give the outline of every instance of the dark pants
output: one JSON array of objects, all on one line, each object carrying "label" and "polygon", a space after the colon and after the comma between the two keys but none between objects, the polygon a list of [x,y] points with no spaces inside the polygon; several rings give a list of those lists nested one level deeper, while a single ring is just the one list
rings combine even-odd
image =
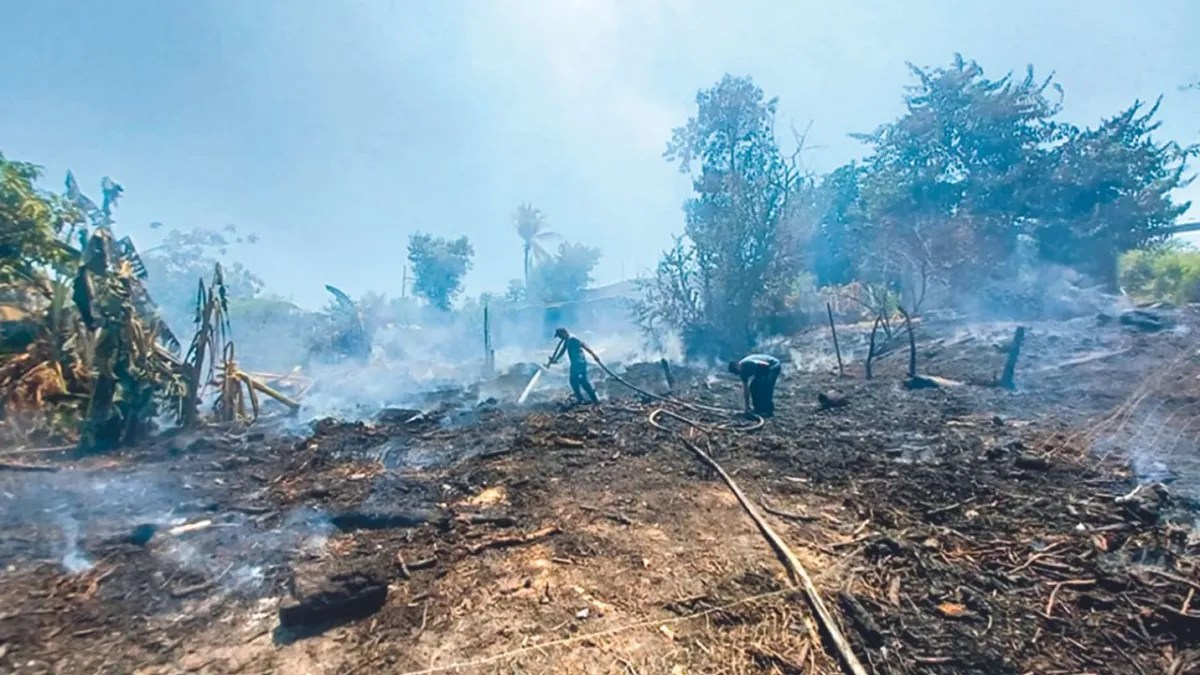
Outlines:
[{"label": "dark pants", "polygon": [[570,385],[576,398],[580,402],[585,402],[584,391],[592,403],[598,403],[598,399],[594,389],[588,379],[588,369],[586,361],[571,362],[569,371],[570,375]]},{"label": "dark pants", "polygon": [[777,365],[764,372],[755,375],[750,385],[750,393],[752,408],[755,414],[765,418],[773,416],[774,408],[773,394],[776,383],[781,371],[781,367]]}]

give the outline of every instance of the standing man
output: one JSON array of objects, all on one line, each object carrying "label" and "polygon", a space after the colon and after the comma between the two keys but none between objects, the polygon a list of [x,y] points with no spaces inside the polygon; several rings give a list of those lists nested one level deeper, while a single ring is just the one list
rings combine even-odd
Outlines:
[{"label": "standing man", "polygon": [[560,341],[547,365],[554,365],[565,353],[569,361],[570,385],[579,404],[585,402],[583,392],[587,393],[591,403],[595,404],[599,402],[596,394],[588,379],[587,370],[587,361],[584,355],[585,351],[595,359],[595,354],[587,345],[578,338],[569,334],[565,328],[558,328],[554,334]]},{"label": "standing man", "polygon": [[781,365],[778,359],[766,354],[751,354],[738,361],[729,362],[729,371],[741,377],[745,410],[765,418],[773,416],[774,408],[773,396],[775,386],[781,370]]}]

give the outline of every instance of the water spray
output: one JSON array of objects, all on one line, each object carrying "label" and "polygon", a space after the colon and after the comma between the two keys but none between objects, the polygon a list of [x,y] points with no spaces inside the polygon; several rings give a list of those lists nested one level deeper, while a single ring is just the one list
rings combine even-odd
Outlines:
[{"label": "water spray", "polygon": [[531,377],[528,383],[522,392],[518,400],[518,405],[523,405],[529,395],[540,379],[541,376],[546,367],[536,363],[537,369]]}]

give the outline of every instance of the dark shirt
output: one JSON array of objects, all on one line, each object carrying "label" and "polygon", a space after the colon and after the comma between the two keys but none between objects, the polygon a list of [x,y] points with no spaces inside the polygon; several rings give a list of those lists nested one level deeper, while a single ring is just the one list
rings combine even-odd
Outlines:
[{"label": "dark shirt", "polygon": [[583,352],[583,344],[581,340],[575,336],[571,336],[565,340],[565,351],[571,364],[576,365],[586,362]]},{"label": "dark shirt", "polygon": [[750,354],[739,361],[739,373],[742,380],[747,381],[756,375],[780,367],[779,360],[769,355],[763,354]]}]

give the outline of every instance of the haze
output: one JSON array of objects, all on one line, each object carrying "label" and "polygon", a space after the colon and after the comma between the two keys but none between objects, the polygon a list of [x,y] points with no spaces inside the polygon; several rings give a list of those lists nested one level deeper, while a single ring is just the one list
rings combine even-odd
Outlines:
[{"label": "haze", "polygon": [[[262,237],[258,245],[234,253],[266,279],[267,289],[313,307],[325,300],[324,282],[358,295],[368,290],[397,293],[407,236],[416,229],[470,238],[478,251],[467,292],[499,291],[522,271],[521,248],[510,221],[517,203],[532,201],[567,239],[603,248],[597,283],[615,282],[649,268],[682,225],[681,201],[689,194],[688,181],[660,156],[671,130],[695,111],[694,94],[727,73],[751,75],[768,94],[781,97],[780,124],[812,125],[807,165],[822,172],[863,153],[847,133],[871,130],[899,114],[908,61],[923,65],[946,65],[957,50],[995,75],[1032,63],[1043,76],[1053,71],[1066,90],[1064,118],[1089,125],[1139,99],[1165,95],[1160,136],[1190,142],[1200,133],[1200,92],[1180,91],[1200,70],[1194,44],[1200,5],[1188,2],[994,2],[970,8],[951,1],[846,3],[688,2],[683,0],[446,2],[191,1],[7,2],[0,28],[6,63],[0,84],[0,133],[7,156],[41,162],[55,189],[69,167],[90,190],[107,174],[126,186],[117,221],[144,246],[153,243],[152,220],[180,229],[233,223]],[[1195,183],[1182,198],[1200,198]]]}]

